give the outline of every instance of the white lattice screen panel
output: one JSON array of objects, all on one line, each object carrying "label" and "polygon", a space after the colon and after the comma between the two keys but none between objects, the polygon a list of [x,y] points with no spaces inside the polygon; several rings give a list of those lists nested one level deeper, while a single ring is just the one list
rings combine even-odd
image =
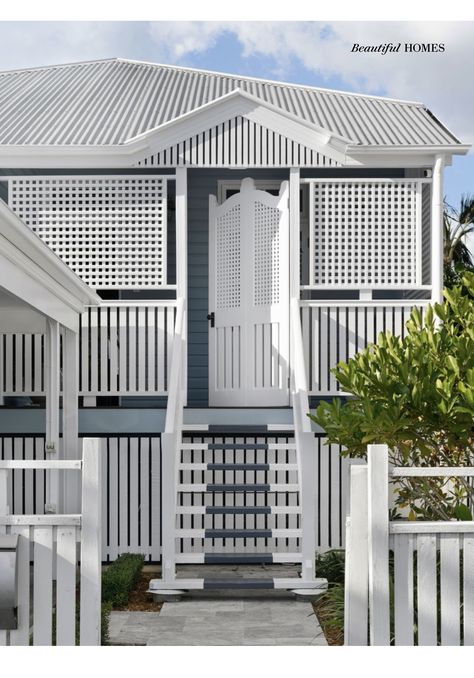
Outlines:
[{"label": "white lattice screen panel", "polygon": [[421,283],[420,275],[421,239],[421,185],[419,181],[406,180],[322,181],[310,182],[310,230],[312,255],[311,272],[311,285],[384,285],[399,284],[413,285]]},{"label": "white lattice screen panel", "polygon": [[270,207],[256,200],[255,205],[255,219],[254,242],[255,259],[254,264],[254,302],[256,306],[266,305],[279,302],[280,282],[279,274],[280,258],[279,226],[280,222],[280,210],[276,207]]},{"label": "white lattice screen panel", "polygon": [[45,241],[48,246],[89,285],[96,289],[144,289],[165,286],[167,281],[167,188],[166,177],[148,176],[121,177],[117,176],[68,176],[42,177],[11,178],[9,182],[9,204],[13,211]]},{"label": "white lattice screen panel", "polygon": [[239,308],[241,303],[241,252],[240,213],[241,209],[240,204],[236,204],[216,220],[216,243],[217,247],[216,256],[217,300],[217,308]]}]

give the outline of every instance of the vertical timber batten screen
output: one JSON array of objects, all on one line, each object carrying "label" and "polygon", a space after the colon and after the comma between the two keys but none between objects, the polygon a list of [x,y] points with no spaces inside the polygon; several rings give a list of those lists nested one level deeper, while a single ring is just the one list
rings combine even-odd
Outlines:
[{"label": "vertical timber batten screen", "polygon": [[395,336],[405,337],[405,325],[413,308],[418,307],[423,317],[428,300],[408,301],[404,300],[364,301],[305,301],[300,301],[302,329],[309,393],[314,396],[333,395],[343,395],[339,385],[331,370],[341,361],[346,362],[357,353],[376,341],[379,333],[389,331]]},{"label": "vertical timber batten screen", "polygon": [[376,287],[404,286],[408,288],[421,285],[421,263],[422,217],[421,200],[423,179],[388,179],[340,180],[310,179],[309,183],[310,253],[310,286],[315,288],[336,285],[343,287],[359,286]]},{"label": "vertical timber batten screen", "polygon": [[9,179],[9,206],[82,280],[95,289],[153,289],[167,287],[167,182],[172,176],[141,175],[127,176],[78,175],[74,176],[43,176],[13,177]]},{"label": "vertical timber batten screen", "polygon": [[[148,301],[140,303],[118,302],[106,302],[97,307],[90,307],[80,317],[79,340],[79,394],[87,396],[152,395],[163,396],[167,394],[176,309],[176,301]],[[40,334],[15,334],[0,334],[0,389],[4,396],[44,396],[44,336]]]}]

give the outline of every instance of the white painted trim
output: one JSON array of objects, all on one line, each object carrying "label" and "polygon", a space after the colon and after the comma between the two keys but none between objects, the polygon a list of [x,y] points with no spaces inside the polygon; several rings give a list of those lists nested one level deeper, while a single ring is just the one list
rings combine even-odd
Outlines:
[{"label": "white painted trim", "polygon": [[60,459],[30,460],[19,460],[14,459],[10,460],[0,460],[0,470],[25,470],[29,469],[40,470],[82,470],[82,461],[69,459],[68,460]]},{"label": "white painted trim", "polygon": [[16,526],[25,525],[34,527],[37,526],[81,526],[82,518],[80,514],[64,514],[60,515],[54,514],[36,514],[32,515],[24,514],[9,514],[11,515],[0,514],[0,525],[5,526]]},{"label": "white painted trim", "polygon": [[418,178],[396,177],[398,178],[389,177],[385,178],[381,177],[370,178],[353,176],[354,177],[338,177],[337,176],[330,178],[303,178],[300,180],[302,184],[312,184],[317,183],[321,184],[328,183],[351,183],[349,184],[358,183],[417,183],[421,184],[426,183],[432,183],[432,178]]},{"label": "white painted trim", "polygon": [[430,285],[416,284],[406,284],[402,283],[398,284],[377,284],[373,283],[369,284],[358,284],[340,283],[338,284],[325,284],[301,285],[300,288],[302,291],[311,290],[317,291],[332,290],[370,290],[374,291],[378,290],[397,291],[397,290],[416,291],[431,290],[432,286]]},{"label": "white painted trim", "polygon": [[402,300],[398,299],[364,300],[336,300],[299,300],[300,307],[378,307],[411,307],[420,305],[425,306],[431,303],[430,299],[410,299]]},{"label": "white painted trim", "polygon": [[405,521],[391,521],[389,527],[391,534],[444,534],[448,533],[457,534],[470,534],[474,533],[474,521]]},{"label": "white painted trim", "polygon": [[391,472],[391,476],[395,478],[404,477],[444,477],[448,478],[455,477],[474,477],[474,467],[394,467]]}]

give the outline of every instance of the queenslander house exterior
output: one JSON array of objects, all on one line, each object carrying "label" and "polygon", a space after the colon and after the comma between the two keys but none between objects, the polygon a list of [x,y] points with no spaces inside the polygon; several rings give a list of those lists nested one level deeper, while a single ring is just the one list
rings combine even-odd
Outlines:
[{"label": "queenslander house exterior", "polygon": [[[72,330],[52,313],[46,322],[26,322],[20,307],[13,310],[7,292],[0,317],[1,459],[78,458],[80,436],[91,435],[102,438],[102,559],[107,562],[130,550],[162,563],[162,575],[152,590],[177,589],[176,573],[195,563],[299,563],[301,576],[254,581],[216,581],[180,575],[179,588],[254,586],[309,589],[321,585],[314,570],[314,551],[345,545],[343,531],[347,490],[347,462],[312,429],[306,413],[321,398],[343,396],[329,370],[374,340],[382,329],[401,334],[412,306],[441,300],[443,171],[455,155],[469,151],[424,104],[121,59],[0,72],[0,225],[35,233],[60,259],[80,300],[75,307],[80,318]],[[16,513],[75,511],[78,494],[56,477],[17,471],[10,483],[10,507]]]}]

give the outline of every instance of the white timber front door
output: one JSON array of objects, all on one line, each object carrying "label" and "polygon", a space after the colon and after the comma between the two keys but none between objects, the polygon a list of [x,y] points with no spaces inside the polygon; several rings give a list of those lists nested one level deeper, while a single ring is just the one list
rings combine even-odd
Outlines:
[{"label": "white timber front door", "polygon": [[247,178],[241,182],[240,191],[218,205],[215,195],[209,195],[209,233],[210,241],[209,264],[209,405],[214,406],[285,406],[289,404],[289,233],[288,182],[283,182],[277,196],[255,188],[254,180]]}]

